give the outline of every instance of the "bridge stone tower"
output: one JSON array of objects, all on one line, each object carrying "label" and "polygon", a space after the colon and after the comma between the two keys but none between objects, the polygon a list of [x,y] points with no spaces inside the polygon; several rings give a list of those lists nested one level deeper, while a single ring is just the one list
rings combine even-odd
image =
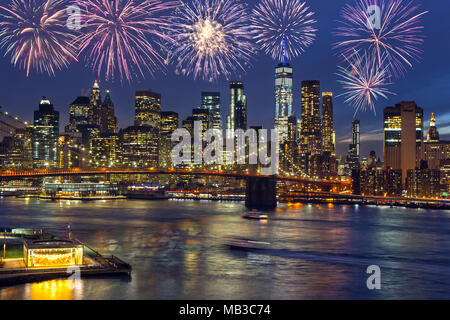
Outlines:
[{"label": "bridge stone tower", "polygon": [[276,182],[275,178],[252,178],[247,178],[246,197],[246,207],[251,210],[274,210],[277,206],[277,197]]}]

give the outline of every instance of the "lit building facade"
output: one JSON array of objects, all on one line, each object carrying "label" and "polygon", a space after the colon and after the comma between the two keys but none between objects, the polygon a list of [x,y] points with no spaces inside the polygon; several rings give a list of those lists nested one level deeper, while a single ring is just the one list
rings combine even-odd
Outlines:
[{"label": "lit building facade", "polygon": [[423,157],[427,164],[429,169],[438,170],[441,168],[441,163],[446,160],[450,159],[450,141],[440,141],[436,142],[424,142],[423,147]]},{"label": "lit building facade", "polygon": [[209,110],[211,126],[211,128],[220,130],[222,129],[221,118],[221,99],[220,92],[202,92],[201,99],[201,108]]},{"label": "lit building facade", "polygon": [[59,136],[59,142],[58,151],[59,155],[58,159],[59,163],[59,168],[63,169],[76,168],[83,168],[87,166],[87,162],[88,156],[87,151],[85,147],[82,143],[82,137],[81,133],[64,133]]},{"label": "lit building facade", "polygon": [[413,170],[408,170],[407,175],[406,183],[408,196],[418,198],[438,198],[442,196],[443,190],[441,186],[441,174],[440,170],[422,169],[415,169]]},{"label": "lit building facade", "polygon": [[135,101],[135,126],[142,126],[158,128],[159,129],[161,121],[161,96],[159,93],[155,93],[151,91],[137,91]]},{"label": "lit building facade", "polygon": [[293,115],[289,117],[286,125],[287,133],[286,139],[280,141],[279,154],[280,154],[279,165],[279,169],[280,173],[289,175],[293,175],[298,173],[299,169],[297,165],[298,157],[297,129],[297,118]]},{"label": "lit building facade", "polygon": [[436,125],[436,121],[433,113],[430,122],[430,126],[427,133],[427,140],[423,144],[423,160],[425,160],[429,169],[436,170],[440,170],[442,162],[450,159],[450,141],[441,141]]},{"label": "lit building facade", "polygon": [[115,134],[95,133],[90,137],[89,158],[89,166],[93,168],[113,168],[117,166],[118,162],[118,136]]},{"label": "lit building facade", "polygon": [[349,146],[347,161],[347,166],[348,170],[347,175],[351,175],[353,170],[359,171],[360,169],[360,121],[358,120],[353,120],[352,123],[352,142]]},{"label": "lit building facade", "polygon": [[202,126],[202,133],[212,128],[213,123],[209,120],[211,120],[210,111],[207,109],[199,108],[197,108],[192,110],[192,118],[195,125],[195,122],[201,122]]},{"label": "lit building facade", "polygon": [[381,196],[398,197],[402,196],[403,191],[402,176],[402,171],[400,170],[380,169],[374,168],[372,169],[365,169],[361,170],[360,175],[360,184],[361,194],[365,196]]},{"label": "lit building facade", "polygon": [[156,168],[158,165],[159,151],[158,153],[159,139],[159,129],[152,126],[132,126],[134,127],[129,127],[120,131],[120,165],[126,168]]},{"label": "lit building facade", "polygon": [[80,96],[75,99],[69,106],[69,124],[65,127],[65,132],[69,132],[73,133],[80,132],[80,128],[89,124],[92,118],[92,110],[90,106],[90,101],[89,97]]},{"label": "lit building facade", "polygon": [[173,132],[177,130],[179,125],[179,117],[177,113],[173,112],[161,112],[161,127],[160,132],[159,155],[159,168],[173,168],[172,152],[174,145],[172,141],[172,136]]},{"label": "lit building facade", "polygon": [[309,80],[307,81],[302,81],[301,128],[301,147],[302,153],[313,155],[320,154],[322,151],[322,134],[321,125],[320,102],[320,81],[316,80]]},{"label": "lit building facade", "polygon": [[99,127],[99,129],[101,124],[102,110],[102,101],[100,88],[97,79],[94,83],[91,93],[90,97],[89,108],[89,116],[90,114],[89,123],[90,125],[94,125]]},{"label": "lit building facade", "polygon": [[418,107],[415,102],[403,102],[393,107],[384,108],[384,154],[385,168],[390,168],[396,170],[402,170],[403,182],[405,184],[408,170],[412,170],[420,166],[420,162],[422,159],[423,135],[423,109]]},{"label": "lit building facade", "polygon": [[438,129],[437,131],[436,125],[436,121],[434,115],[434,113],[433,112],[430,121],[430,125],[427,134],[427,141],[425,142],[431,142],[429,143],[435,142],[439,142],[440,139]]},{"label": "lit building facade", "polygon": [[238,129],[247,130],[247,98],[244,92],[244,86],[243,82],[232,81],[234,82],[230,82],[230,114],[227,119],[227,130],[231,130],[233,133]]},{"label": "lit building facade", "polygon": [[58,168],[58,152],[57,152],[59,136],[59,112],[55,110],[49,100],[43,97],[39,106],[39,110],[34,112],[33,139],[33,166],[36,168]]},{"label": "lit building facade", "polygon": [[3,168],[33,168],[33,127],[28,126],[24,128],[19,128],[15,130],[12,136],[6,136],[0,144],[0,166]]},{"label": "lit building facade", "polygon": [[118,128],[117,123],[117,119],[115,116],[114,104],[112,101],[109,90],[107,90],[107,92],[101,108],[102,109],[102,113],[100,117],[100,125],[99,123],[101,133],[113,134],[117,134]]},{"label": "lit building facade", "polygon": [[357,157],[359,162],[361,153],[360,150],[360,121],[358,120],[353,120],[352,123],[352,143],[355,147],[356,148],[355,152],[355,157]]},{"label": "lit building facade", "polygon": [[292,67],[288,64],[279,64],[275,70],[275,117],[288,117],[293,115],[293,71]]},{"label": "lit building facade", "polygon": [[328,152],[334,156],[336,151],[335,144],[334,132],[333,101],[333,92],[323,92],[322,95],[322,135],[323,147],[322,145],[323,152]]},{"label": "lit building facade", "polygon": [[276,67],[275,72],[275,128],[278,129],[280,143],[284,143],[288,138],[288,125],[289,117],[293,115],[293,70],[289,64],[285,64],[281,63]]}]

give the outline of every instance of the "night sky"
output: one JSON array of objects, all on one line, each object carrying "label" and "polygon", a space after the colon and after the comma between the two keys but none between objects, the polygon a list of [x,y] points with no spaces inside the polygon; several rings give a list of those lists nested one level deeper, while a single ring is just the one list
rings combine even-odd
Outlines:
[{"label": "night sky", "polygon": [[[424,18],[425,33],[426,37],[423,58],[403,79],[397,79],[389,89],[397,94],[388,100],[379,100],[376,105],[377,115],[370,111],[356,115],[361,121],[362,143],[362,156],[367,156],[370,150],[374,150],[382,157],[382,109],[403,100],[414,100],[424,109],[427,128],[431,112],[435,112],[439,131],[442,137],[450,139],[450,43],[449,39],[450,25],[450,2],[445,0],[422,1],[422,10],[431,11]],[[14,68],[10,63],[10,57],[3,57],[3,51],[0,57],[0,105],[11,114],[32,123],[33,112],[38,106],[41,96],[47,96],[61,114],[61,131],[68,120],[69,104],[79,95],[88,93],[96,77],[95,73],[82,62],[71,65],[69,69],[58,72],[55,77],[34,74],[27,78],[24,71]],[[163,110],[178,112],[183,120],[191,113],[192,108],[200,106],[201,91],[221,91],[223,121],[228,113],[229,106],[228,81],[222,77],[216,84],[199,80],[195,81],[190,77],[176,76],[174,67],[170,66],[166,72],[157,72],[154,78],[130,83],[117,81],[108,83],[99,78],[103,96],[106,90],[110,88],[120,127],[132,125],[134,117],[134,94],[136,90],[149,89],[161,93]],[[341,93],[339,85],[336,81],[337,61],[331,47],[336,38],[332,35],[341,7],[346,3],[354,0],[309,0],[308,2],[315,14],[319,31],[313,45],[300,57],[291,62],[294,69],[294,108],[296,116],[300,116],[300,84],[302,80],[320,79],[322,91],[333,91],[336,95]],[[248,125],[260,124],[272,128],[275,107],[273,94],[275,62],[262,53],[253,60],[252,66],[245,74],[237,75],[231,80],[244,80],[246,93],[248,97]],[[334,98],[335,128],[337,132],[338,154],[347,153],[354,110],[343,102],[343,98]],[[256,1],[252,0],[248,2],[251,7]],[[1,0],[2,4],[8,0]]]}]

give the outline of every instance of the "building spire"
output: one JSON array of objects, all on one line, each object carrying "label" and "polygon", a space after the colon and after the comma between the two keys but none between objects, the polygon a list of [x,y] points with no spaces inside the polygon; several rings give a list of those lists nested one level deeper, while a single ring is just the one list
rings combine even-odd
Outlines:
[{"label": "building spire", "polygon": [[40,104],[42,105],[46,104],[49,105],[51,104],[49,99],[48,99],[44,96],[43,96],[41,101]]},{"label": "building spire", "polygon": [[99,87],[98,80],[95,80],[93,87],[95,89],[99,89]]},{"label": "building spire", "polygon": [[427,133],[427,141],[430,142],[439,142],[440,139],[438,130],[437,130],[436,126],[436,122],[435,117],[433,112],[430,121],[430,126]]}]

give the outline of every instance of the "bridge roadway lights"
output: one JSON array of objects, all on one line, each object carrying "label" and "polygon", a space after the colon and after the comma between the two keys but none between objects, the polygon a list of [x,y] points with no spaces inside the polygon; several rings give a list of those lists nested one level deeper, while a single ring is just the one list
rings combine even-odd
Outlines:
[{"label": "bridge roadway lights", "polygon": [[277,198],[276,181],[275,177],[273,178],[257,178],[251,177],[246,179],[246,207],[251,210],[274,210],[277,206]]}]

